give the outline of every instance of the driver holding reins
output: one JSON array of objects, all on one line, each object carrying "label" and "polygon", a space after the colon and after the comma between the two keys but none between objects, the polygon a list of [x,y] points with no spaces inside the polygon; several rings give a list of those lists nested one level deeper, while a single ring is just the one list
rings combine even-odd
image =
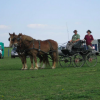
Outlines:
[{"label": "driver holding reins", "polygon": [[75,30],[73,31],[74,35],[73,34],[72,39],[69,41],[68,42],[66,48],[71,51],[73,45],[80,40],[80,36],[77,32],[77,30]]}]

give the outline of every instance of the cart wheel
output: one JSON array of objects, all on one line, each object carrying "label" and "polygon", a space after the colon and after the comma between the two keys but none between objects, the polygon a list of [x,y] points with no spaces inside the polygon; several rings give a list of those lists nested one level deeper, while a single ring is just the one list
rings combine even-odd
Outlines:
[{"label": "cart wheel", "polygon": [[83,56],[78,53],[79,54],[75,54],[72,61],[75,68],[76,67],[82,67],[84,65],[85,61],[83,57]]},{"label": "cart wheel", "polygon": [[62,56],[62,58],[61,56],[59,62],[61,66],[62,67],[69,67],[71,64],[71,57],[66,57]]},{"label": "cart wheel", "polygon": [[96,54],[90,53],[88,54],[87,54],[86,58],[86,62],[89,67],[94,67],[97,63],[97,58]]}]

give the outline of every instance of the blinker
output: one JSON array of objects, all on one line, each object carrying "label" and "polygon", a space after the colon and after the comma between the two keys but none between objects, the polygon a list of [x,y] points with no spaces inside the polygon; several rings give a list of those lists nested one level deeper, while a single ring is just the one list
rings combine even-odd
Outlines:
[{"label": "blinker", "polygon": [[17,38],[17,41],[20,41],[20,38]]},{"label": "blinker", "polygon": [[11,40],[14,41],[16,39],[14,38]]}]

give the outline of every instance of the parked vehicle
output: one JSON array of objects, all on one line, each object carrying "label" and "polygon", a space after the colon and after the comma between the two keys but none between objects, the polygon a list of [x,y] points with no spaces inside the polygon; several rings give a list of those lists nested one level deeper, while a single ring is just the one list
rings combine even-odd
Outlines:
[{"label": "parked vehicle", "polygon": [[11,58],[13,58],[18,57],[18,53],[16,51],[17,47],[13,47],[13,49],[11,51]]},{"label": "parked vehicle", "polygon": [[4,43],[0,42],[0,58],[2,58],[3,60],[4,56]]},{"label": "parked vehicle", "polygon": [[63,46],[59,46],[58,49],[58,54],[60,55],[64,55],[61,50],[64,49],[65,49],[67,48]]}]

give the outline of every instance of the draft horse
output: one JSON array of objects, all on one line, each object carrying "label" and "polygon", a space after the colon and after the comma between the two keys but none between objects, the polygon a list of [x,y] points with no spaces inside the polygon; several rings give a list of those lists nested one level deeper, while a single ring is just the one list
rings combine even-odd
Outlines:
[{"label": "draft horse", "polygon": [[56,41],[50,39],[42,41],[43,40],[38,40],[34,39],[31,37],[26,35],[20,34],[19,34],[17,38],[17,40],[14,44],[18,46],[22,46],[23,45],[25,49],[24,51],[28,53],[28,54],[32,56],[35,62],[35,68],[33,69],[38,69],[38,66],[36,57],[39,55],[42,55],[45,59],[46,57],[45,61],[47,58],[48,53],[51,57],[53,61],[52,69],[56,68],[56,63],[58,63],[58,45]]},{"label": "draft horse", "polygon": [[[12,47],[13,45],[17,47],[17,50],[16,50],[18,54],[20,59],[21,59],[23,65],[22,70],[26,70],[27,69],[26,58],[28,56],[30,56],[31,64],[30,70],[31,69],[33,69],[33,57],[29,54],[26,52],[24,52],[25,47],[23,46],[25,45],[17,45],[18,38],[17,40],[18,36],[19,35],[14,34],[16,33],[10,34],[9,32],[10,38],[8,39],[10,42],[9,46]],[[48,63],[48,59],[44,60],[46,59],[42,59],[44,58],[40,55],[38,55],[39,60],[40,58],[40,63],[43,61],[43,62],[47,64]],[[40,64],[38,66],[40,67]],[[43,65],[43,67],[44,67],[44,66]]]}]

